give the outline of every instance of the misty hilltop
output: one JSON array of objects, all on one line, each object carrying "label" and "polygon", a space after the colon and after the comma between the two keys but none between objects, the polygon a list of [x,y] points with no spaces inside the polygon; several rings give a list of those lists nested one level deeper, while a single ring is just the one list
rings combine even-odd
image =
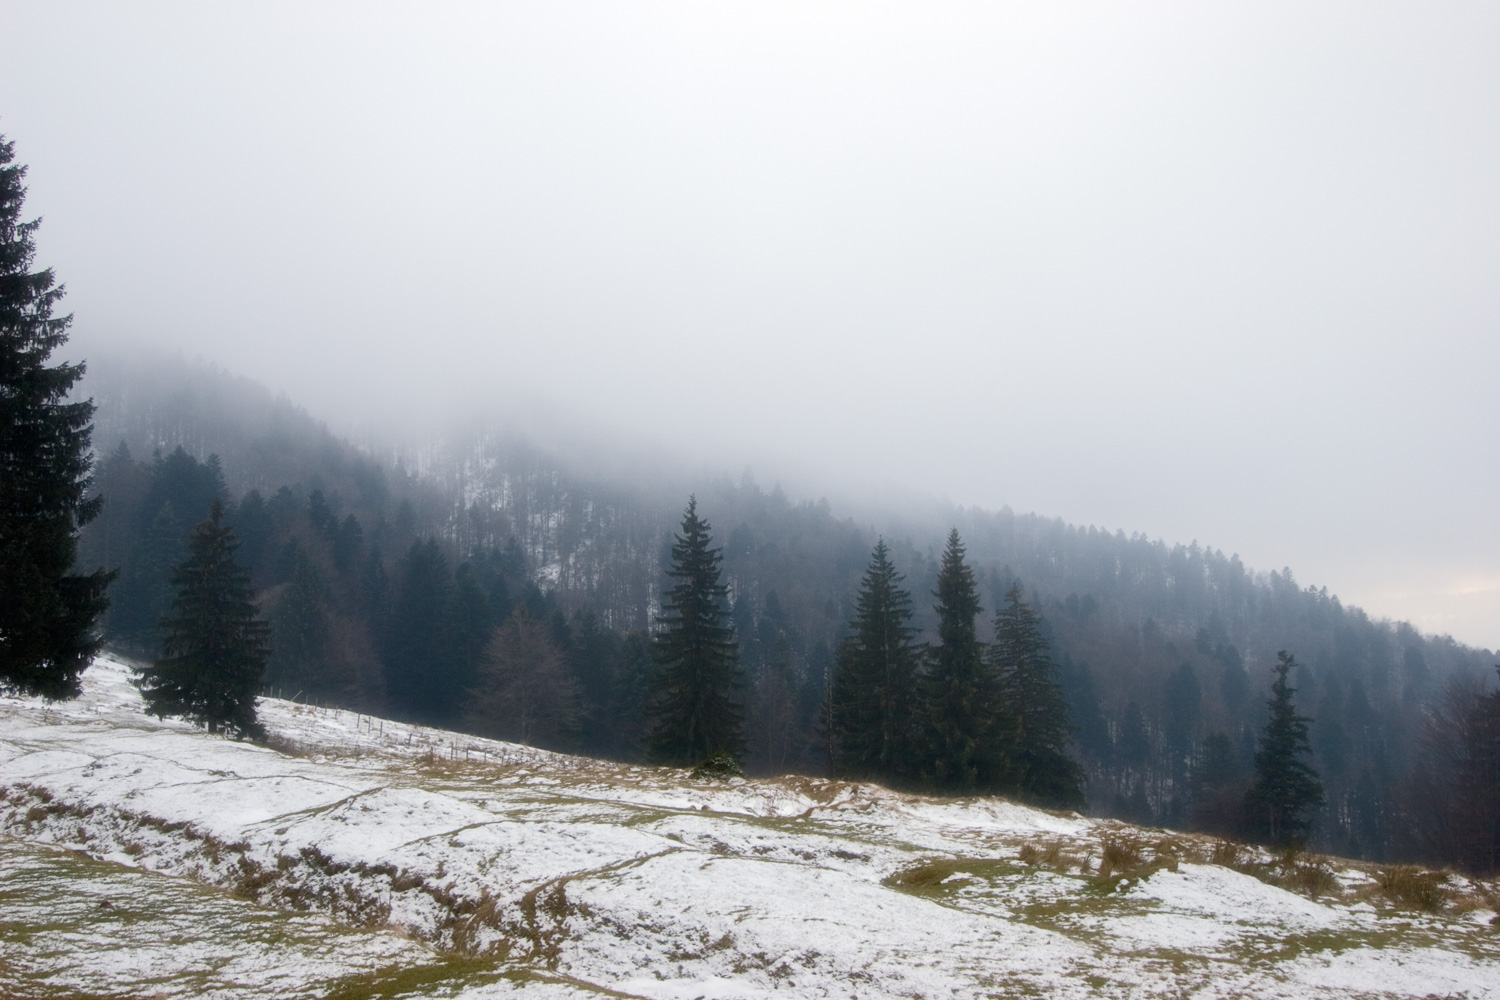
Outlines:
[{"label": "misty hilltop", "polygon": [[[1233,825],[1224,805],[1249,776],[1277,650],[1295,653],[1298,705],[1313,719],[1312,744],[1328,795],[1313,834],[1319,848],[1370,858],[1445,856],[1412,817],[1432,813],[1415,776],[1440,748],[1423,739],[1424,718],[1442,711],[1451,684],[1485,684],[1493,656],[1400,623],[1377,621],[1320,588],[1300,586],[1290,570],[1256,572],[1220,550],[1065,524],[1059,519],[922,502],[882,508],[867,501],[857,521],[824,500],[796,499],[750,478],[646,462],[593,463],[562,446],[536,444],[500,427],[472,425],[411,439],[349,443],[286,399],[221,370],[179,361],[94,366],[87,389],[97,400],[98,487],[106,497],[105,513],[85,531],[80,561],[120,568],[106,632],[117,649],[152,656],[166,570],[211,496],[227,496],[277,649],[266,680],[271,691],[511,739],[503,723],[464,716],[465,693],[479,681],[484,637],[522,605],[547,626],[546,644],[571,695],[554,722],[528,733],[528,741],[560,750],[638,760],[653,668],[644,636],[659,612],[662,572],[684,502],[694,493],[720,547],[744,669],[749,770],[755,774],[826,771],[826,691],[872,545],[883,537],[912,594],[919,638],[931,641],[939,547],[956,527],[975,567],[986,622],[1016,584],[1041,615],[1071,716],[1073,753],[1085,769],[1090,813],[1211,830]],[[441,681],[410,687],[419,669]]]}]

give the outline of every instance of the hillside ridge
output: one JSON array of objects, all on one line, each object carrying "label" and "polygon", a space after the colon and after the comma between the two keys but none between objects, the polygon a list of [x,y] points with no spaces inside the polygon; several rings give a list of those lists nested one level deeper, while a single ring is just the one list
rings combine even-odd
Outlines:
[{"label": "hillside ridge", "polygon": [[[1447,877],[1425,913],[1382,884],[1380,869],[1326,859],[1276,860],[1248,849],[1217,848],[1208,839],[1037,810],[996,799],[932,799],[861,784],[790,776],[759,781],[695,782],[685,772],[600,762],[307,705],[263,698],[260,711],[277,749],[233,742],[143,715],[125,663],[105,658],[85,674],[85,695],[73,704],[0,699],[0,825],[8,844],[52,844],[99,860],[217,885],[278,912],[312,912],[378,937],[395,932],[465,964],[441,995],[505,994],[544,987],[562,997],[601,989],[642,997],[1007,995],[1029,990],[1052,996],[1220,995],[1225,996],[1489,996],[1500,975],[1494,884]],[[28,945],[5,939],[6,969],[27,969]]]}]

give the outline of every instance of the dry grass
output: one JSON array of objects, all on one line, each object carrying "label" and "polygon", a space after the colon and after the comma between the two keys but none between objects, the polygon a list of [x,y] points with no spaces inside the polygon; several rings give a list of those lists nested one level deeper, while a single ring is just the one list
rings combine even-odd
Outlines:
[{"label": "dry grass", "polygon": [[911,891],[918,891],[935,888],[950,876],[960,873],[963,869],[964,863],[955,859],[930,859],[901,870],[883,880],[886,885]]},{"label": "dry grass", "polygon": [[1280,867],[1283,887],[1293,889],[1315,898],[1337,893],[1340,887],[1329,859],[1311,855],[1303,855],[1297,848],[1289,848],[1276,863]]},{"label": "dry grass", "polygon": [[1071,867],[1068,857],[1064,853],[1064,843],[1060,840],[1053,840],[1042,846],[1029,843],[1023,845],[1018,852],[1018,859],[1025,864],[1059,870]]},{"label": "dry grass", "polygon": [[1218,839],[1214,843],[1209,856],[1210,863],[1220,866],[1237,869],[1246,862],[1248,855],[1245,845],[1229,839]]},{"label": "dry grass", "polygon": [[1406,865],[1396,865],[1379,869],[1375,877],[1381,892],[1393,905],[1423,912],[1436,913],[1443,910],[1451,895],[1445,884],[1450,880],[1447,872],[1424,870],[1416,866]]},{"label": "dry grass", "polygon": [[1115,875],[1133,875],[1147,865],[1141,842],[1133,836],[1116,833],[1104,835],[1101,841],[1101,853],[1097,875],[1100,879],[1108,879]]}]

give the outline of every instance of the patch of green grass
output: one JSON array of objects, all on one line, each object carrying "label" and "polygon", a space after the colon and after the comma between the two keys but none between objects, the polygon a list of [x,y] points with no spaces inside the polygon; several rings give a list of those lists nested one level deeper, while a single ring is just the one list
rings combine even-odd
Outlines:
[{"label": "patch of green grass", "polygon": [[986,881],[999,877],[1023,875],[1027,874],[1027,869],[1007,860],[952,858],[927,858],[882,879],[884,885],[917,895],[930,896],[946,895],[968,880],[954,877],[963,876]]},{"label": "patch of green grass", "polygon": [[1293,960],[1305,954],[1338,953],[1363,948],[1382,949],[1398,943],[1411,944],[1410,938],[1392,927],[1374,930],[1323,930],[1288,934],[1272,937],[1257,935],[1242,939],[1237,948],[1241,958],[1248,962],[1259,963],[1276,963]]},{"label": "patch of green grass", "polygon": [[327,984],[326,1000],[392,1000],[403,997],[438,997],[450,992],[454,994],[477,987],[490,985],[513,977],[513,971],[494,960],[462,956],[449,956],[426,964],[388,967],[352,974]]}]

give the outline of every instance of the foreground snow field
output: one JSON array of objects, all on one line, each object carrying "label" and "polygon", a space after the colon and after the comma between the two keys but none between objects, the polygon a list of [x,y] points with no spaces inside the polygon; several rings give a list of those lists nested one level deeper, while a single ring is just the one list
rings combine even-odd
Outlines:
[{"label": "foreground snow field", "polygon": [[0,996],[323,997],[1014,997],[1500,997],[1500,944],[1495,887],[1451,878],[1431,913],[1402,907],[1374,868],[1290,867],[1220,848],[1196,839],[1019,807],[996,799],[939,800],[894,794],[878,787],[804,778],[700,784],[679,771],[616,765],[274,700],[260,702],[276,750],[233,742],[145,716],[124,664],[103,658],[85,675],[85,696],[68,704],[0,698]]}]

